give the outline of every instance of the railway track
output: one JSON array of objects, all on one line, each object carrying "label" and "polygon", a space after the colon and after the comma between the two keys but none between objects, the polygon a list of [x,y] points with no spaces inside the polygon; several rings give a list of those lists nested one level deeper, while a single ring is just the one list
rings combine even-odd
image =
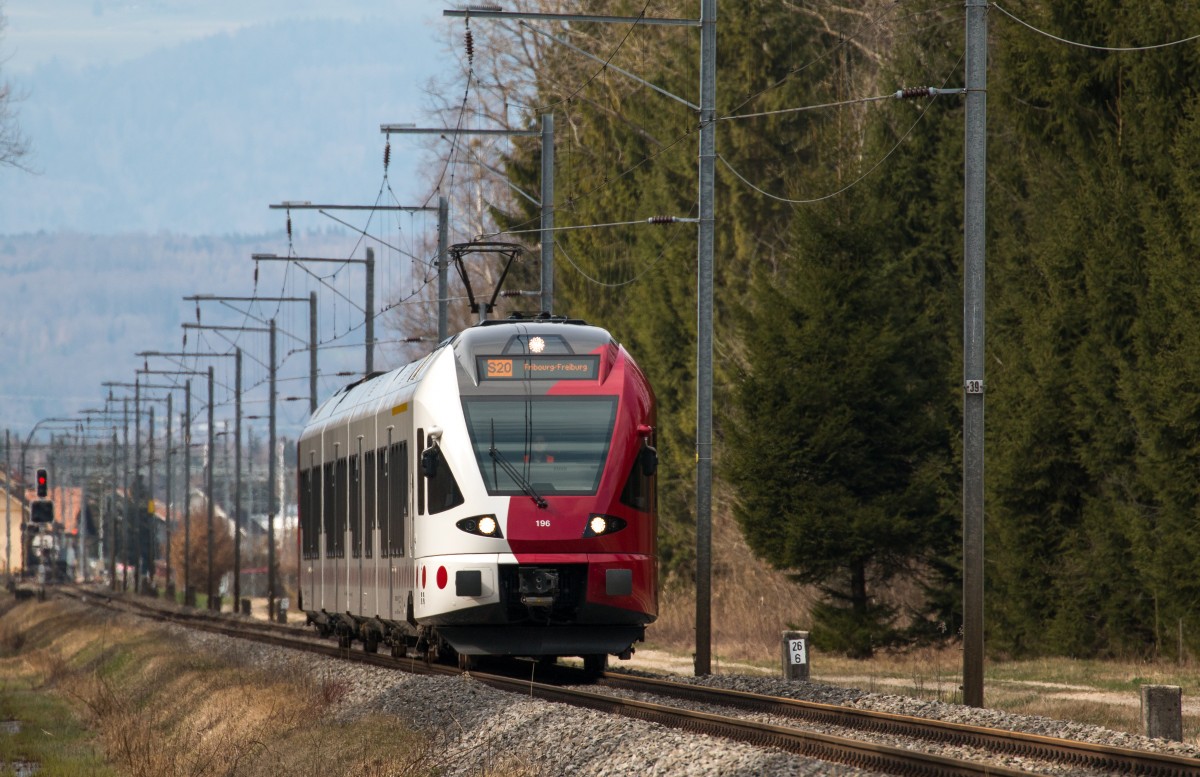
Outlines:
[{"label": "railway track", "polygon": [[[609,672],[587,685],[580,685],[581,674],[561,666],[551,673],[539,668],[543,682],[506,673],[471,671],[474,681],[514,693],[651,722],[687,731],[780,749],[803,756],[889,774],[914,775],[997,775],[1003,777],[1036,773],[1151,775],[1166,777],[1200,774],[1200,759],[1083,742],[703,686],[688,683]],[[63,594],[148,617],[230,636],[390,669],[433,675],[459,675],[461,670],[410,657],[400,658],[343,648],[293,627],[247,620],[200,611],[172,609],[146,599],[61,589]],[[955,756],[936,752],[953,747]],[[968,760],[957,755],[965,751],[972,753]]]}]

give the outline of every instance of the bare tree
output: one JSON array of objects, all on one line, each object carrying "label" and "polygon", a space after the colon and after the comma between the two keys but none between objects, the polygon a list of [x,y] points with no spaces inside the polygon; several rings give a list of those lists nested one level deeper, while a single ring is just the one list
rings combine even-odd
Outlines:
[{"label": "bare tree", "polygon": [[[15,103],[18,99],[11,86],[8,82],[0,80],[0,166],[7,166],[28,170],[21,161],[29,153],[29,143],[18,127]],[[2,39],[6,21],[2,13],[3,6],[0,4],[0,39]]]}]

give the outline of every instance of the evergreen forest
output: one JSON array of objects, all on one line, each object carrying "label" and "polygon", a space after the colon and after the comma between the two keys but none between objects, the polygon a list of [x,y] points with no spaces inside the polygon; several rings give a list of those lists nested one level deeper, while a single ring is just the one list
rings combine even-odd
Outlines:
[{"label": "evergreen forest", "polygon": [[[957,93],[896,98],[903,87],[963,87],[966,9],[940,0],[749,0],[721,5],[718,20],[714,470],[749,544],[769,564],[823,594],[810,626],[825,647],[853,654],[953,638],[961,619],[964,99]],[[1188,268],[1200,248],[1200,39],[1200,5],[1169,0],[1006,0],[989,6],[987,118],[986,477],[986,617],[988,650],[997,655],[1168,656],[1200,650],[1200,284]],[[696,227],[691,223],[645,224],[650,216],[697,217],[698,113],[616,69],[698,104],[700,33],[695,28],[578,22],[541,27],[471,19],[473,100],[512,127],[535,129],[548,111],[556,124],[556,226],[612,225],[556,233],[556,310],[609,328],[646,370],[658,394],[662,560],[666,579],[687,582],[694,569]],[[697,19],[698,1],[612,0],[586,3],[588,13]],[[520,138],[500,160],[515,187],[538,192],[540,145]],[[495,220],[513,231],[537,227],[538,207],[512,195],[493,202]],[[523,10],[581,11],[531,0]]]}]

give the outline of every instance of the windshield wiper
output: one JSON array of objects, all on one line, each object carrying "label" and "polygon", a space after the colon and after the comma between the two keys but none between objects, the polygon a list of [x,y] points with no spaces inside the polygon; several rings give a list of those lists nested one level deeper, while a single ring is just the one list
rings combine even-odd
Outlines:
[{"label": "windshield wiper", "polygon": [[489,449],[489,454],[494,462],[498,464],[511,479],[518,484],[540,509],[545,509],[549,506],[545,499],[538,494],[532,485],[524,477],[500,452],[493,444]]}]

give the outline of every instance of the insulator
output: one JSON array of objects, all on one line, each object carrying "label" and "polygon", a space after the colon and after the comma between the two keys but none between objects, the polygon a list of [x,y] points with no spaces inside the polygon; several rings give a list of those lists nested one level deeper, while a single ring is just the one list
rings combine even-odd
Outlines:
[{"label": "insulator", "polygon": [[385,173],[389,167],[390,161],[390,139],[385,145],[384,155],[383,162]]},{"label": "insulator", "polygon": [[910,99],[930,96],[930,87],[908,87],[902,89],[897,92],[896,96],[901,99]]},{"label": "insulator", "polygon": [[469,64],[473,64],[474,48],[473,36],[472,31],[468,28],[465,33],[465,45],[467,58]]},{"label": "insulator", "polygon": [[259,266],[260,262],[256,261],[254,271],[254,283],[257,284],[259,277]]},{"label": "insulator", "polygon": [[653,216],[648,219],[649,224],[666,224],[674,222],[674,217],[670,216]]},{"label": "insulator", "polygon": [[201,316],[200,307],[197,300],[195,308],[195,312],[196,322],[200,324]]},{"label": "insulator", "polygon": [[289,241],[292,239],[293,232],[292,231],[292,222],[289,211],[287,216],[287,220],[286,224]]}]

